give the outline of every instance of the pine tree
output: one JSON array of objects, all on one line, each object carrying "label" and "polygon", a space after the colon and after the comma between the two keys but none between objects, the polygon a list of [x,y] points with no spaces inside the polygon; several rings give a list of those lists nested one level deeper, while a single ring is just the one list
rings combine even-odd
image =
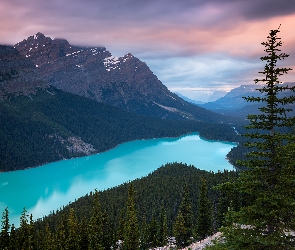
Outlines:
[{"label": "pine tree", "polygon": [[185,225],[185,221],[183,216],[181,212],[178,212],[175,222],[173,226],[173,235],[175,238],[177,246],[185,246],[185,243],[187,239],[185,237],[187,231]]},{"label": "pine tree", "polygon": [[10,234],[10,240],[9,249],[17,249],[18,245],[17,239],[16,232],[14,224],[12,224]]},{"label": "pine tree", "polygon": [[139,243],[139,228],[136,209],[135,208],[135,192],[132,184],[131,183],[128,191],[128,195],[126,212],[124,225],[123,240],[124,241],[123,245],[123,249],[126,250],[134,250],[139,249],[140,244]]},{"label": "pine tree", "polygon": [[147,230],[148,231],[147,234],[148,235],[147,239],[148,245],[150,248],[154,248],[158,246],[159,246],[159,234],[158,236],[159,230],[159,226],[156,219],[154,215],[153,214],[152,219],[148,225]]},{"label": "pine tree", "polygon": [[9,218],[9,213],[8,208],[5,208],[5,211],[3,212],[2,219],[2,224],[0,238],[0,248],[3,249],[8,249],[10,244],[9,229],[10,229]]},{"label": "pine tree", "polygon": [[73,207],[72,209],[71,207],[70,212],[68,218],[68,236],[66,240],[66,245],[65,249],[70,250],[76,250],[80,249],[80,244],[79,246],[80,240],[80,238],[78,230],[78,223],[75,214]]},{"label": "pine tree", "polygon": [[20,221],[20,225],[18,233],[19,237],[19,239],[18,241],[20,249],[29,249],[29,244],[30,232],[29,228],[28,219],[29,216],[27,212],[26,208],[23,208],[23,210],[21,214]]},{"label": "pine tree", "polygon": [[263,71],[264,79],[255,79],[255,83],[263,82],[261,88],[257,89],[262,94],[262,97],[247,97],[246,100],[252,102],[262,102],[263,107],[259,108],[261,113],[257,115],[249,115],[248,117],[250,124],[247,128],[249,132],[245,136],[250,139],[246,146],[252,150],[248,155],[248,159],[239,163],[247,168],[239,176],[237,182],[231,183],[225,183],[221,188],[226,189],[228,188],[237,190],[248,197],[248,204],[237,211],[231,210],[228,214],[228,226],[222,229],[226,244],[227,249],[285,249],[295,249],[295,236],[289,233],[295,231],[295,169],[294,165],[295,159],[295,135],[294,131],[295,123],[295,117],[288,115],[290,110],[287,105],[295,103],[295,95],[279,95],[279,93],[291,93],[295,92],[295,88],[280,84],[279,77],[291,70],[290,68],[281,68],[277,67],[277,62],[289,56],[281,51],[279,48],[283,44],[277,36],[279,29],[270,31],[267,41],[262,43],[265,48],[266,55],[261,57],[261,61],[267,61]]},{"label": "pine tree", "polygon": [[159,241],[160,246],[162,246],[166,244],[167,243],[168,231],[168,223],[167,219],[166,210],[165,211],[164,206],[162,203],[160,217],[160,222],[158,235]]},{"label": "pine tree", "polygon": [[35,247],[34,248],[35,243],[34,240],[35,242],[34,235],[34,223],[32,213],[30,216],[30,222],[28,228],[29,229],[28,236],[28,243],[29,249],[34,249]]},{"label": "pine tree", "polygon": [[58,247],[58,249],[66,249],[67,235],[66,228],[67,230],[67,219],[65,215],[63,214],[60,219],[59,223],[57,227],[56,237],[56,244]]},{"label": "pine tree", "polygon": [[208,190],[207,183],[205,179],[206,178],[202,178],[202,181],[200,189],[200,195],[198,205],[197,221],[196,226],[196,233],[199,238],[203,239],[207,236],[212,232],[212,207],[210,203],[210,201],[208,197]]},{"label": "pine tree", "polygon": [[102,212],[101,212],[99,200],[98,196],[98,192],[99,191],[95,190],[93,201],[92,215],[89,223],[88,234],[88,249],[95,250],[102,250],[104,249],[103,244],[104,244],[103,239],[103,229]]},{"label": "pine tree", "polygon": [[123,209],[120,211],[120,215],[117,229],[116,235],[116,239],[122,241],[124,237],[125,217],[125,209]]},{"label": "pine tree", "polygon": [[45,227],[45,229],[43,233],[43,237],[42,241],[43,245],[43,249],[51,249],[52,245],[52,234],[49,228],[48,222]]},{"label": "pine tree", "polygon": [[184,246],[189,244],[190,243],[190,239],[192,236],[192,217],[193,219],[191,202],[189,196],[187,184],[185,184],[184,188],[182,201],[179,208],[178,213],[173,230],[173,234],[176,238],[177,244],[180,246]]},{"label": "pine tree", "polygon": [[88,231],[87,229],[89,224],[89,220],[84,216],[83,215],[79,224],[80,240],[80,248],[83,249],[88,249],[89,245],[89,236]]}]

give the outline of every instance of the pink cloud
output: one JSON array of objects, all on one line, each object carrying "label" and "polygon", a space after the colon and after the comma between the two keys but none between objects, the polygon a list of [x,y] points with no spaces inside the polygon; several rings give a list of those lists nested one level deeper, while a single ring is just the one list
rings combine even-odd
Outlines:
[{"label": "pink cloud", "polygon": [[[53,38],[65,38],[73,45],[104,46],[118,57],[130,52],[147,62],[158,76],[169,87],[182,87],[194,85],[195,88],[201,88],[202,83],[216,88],[216,82],[220,82],[220,88],[227,89],[234,84],[251,83],[260,66],[259,57],[263,55],[263,48],[260,43],[264,41],[270,29],[275,29],[282,23],[280,35],[284,43],[282,49],[291,56],[283,63],[294,69],[285,79],[290,80],[295,78],[295,33],[293,28],[295,17],[295,1],[289,1],[284,4],[276,0],[259,0],[255,1],[243,0],[153,0],[147,1],[125,0],[70,0],[53,0],[49,1],[41,0],[2,0],[0,4],[0,43],[12,45],[38,32],[42,33]],[[210,72],[211,65],[216,65],[215,74],[209,78],[193,68],[201,67],[203,72]],[[174,66],[173,80],[168,74],[169,70],[163,69],[162,65],[168,68]],[[181,60],[182,67],[177,66]]]}]

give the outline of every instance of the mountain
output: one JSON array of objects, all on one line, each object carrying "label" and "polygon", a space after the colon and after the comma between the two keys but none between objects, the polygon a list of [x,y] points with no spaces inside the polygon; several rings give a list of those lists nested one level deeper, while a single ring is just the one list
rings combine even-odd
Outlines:
[{"label": "mountain", "polygon": [[5,101],[0,101],[0,171],[8,171],[28,168],[59,160],[82,156],[105,151],[125,142],[140,139],[147,139],[163,137],[176,137],[191,132],[198,131],[202,137],[213,140],[237,141],[237,137],[231,127],[225,124],[217,124],[202,122],[178,120],[166,120],[143,116],[128,112],[113,106],[95,101],[88,98],[79,96],[52,87],[45,89],[41,89],[33,96],[24,96],[12,97]]},{"label": "mountain", "polygon": [[214,91],[210,97],[209,95],[208,102],[212,102],[215,101],[220,98],[226,95],[228,93],[225,91]]},{"label": "mountain", "polygon": [[1,79],[0,84],[0,150],[1,154],[0,161],[0,171],[8,171],[32,167],[67,158],[82,156],[104,151],[124,142],[139,139],[146,139],[160,137],[173,137],[195,131],[199,131],[200,135],[208,139],[228,140],[236,141],[235,134],[231,126],[221,123],[217,124],[200,121],[184,120],[168,120],[139,115],[86,97],[66,92],[49,85],[43,80],[39,68],[27,57],[22,55],[14,48],[10,46],[0,46]]},{"label": "mountain", "polygon": [[[248,114],[258,114],[259,112],[258,108],[261,107],[261,103],[250,103],[246,101],[243,97],[253,96],[256,97],[263,97],[263,95],[258,91],[259,85],[252,84],[254,85],[242,85],[238,87],[233,89],[223,97],[213,102],[203,104],[199,105],[209,110],[230,116],[234,116],[242,118],[246,118]],[[281,98],[290,96],[294,93],[291,91],[286,91],[277,95]],[[295,83],[285,83],[281,85],[290,87],[295,86]],[[295,114],[295,108],[293,104],[293,106],[289,105],[293,110],[289,115]]]},{"label": "mountain", "polygon": [[234,120],[220,115],[186,102],[175,94],[169,91],[153,73],[146,64],[129,53],[122,57],[115,57],[103,47],[80,47],[70,45],[67,40],[61,39],[53,39],[46,37],[40,32],[35,35],[29,37],[21,42],[17,43],[15,47],[21,54],[32,61],[38,69],[43,79],[56,88],[75,94],[89,98],[128,110],[139,114],[157,117],[163,119],[187,119],[214,122],[234,122]]},{"label": "mountain", "polygon": [[24,96],[34,95],[38,89],[47,88],[48,86],[39,74],[34,64],[19,53],[17,50],[10,46],[0,45],[0,100],[3,100],[9,98],[9,96],[13,96],[26,95]]},{"label": "mountain", "polygon": [[204,104],[205,102],[193,100],[177,92],[174,93],[184,100],[190,103],[197,104]]},{"label": "mountain", "polygon": [[220,98],[215,101],[204,104],[201,106],[207,109],[215,111],[222,110],[235,110],[243,107],[247,105],[247,102],[242,98],[245,96],[250,96],[248,95],[254,96],[256,97],[261,96],[260,92],[254,90],[257,89],[257,85],[242,85],[237,88],[234,88],[223,97]]}]

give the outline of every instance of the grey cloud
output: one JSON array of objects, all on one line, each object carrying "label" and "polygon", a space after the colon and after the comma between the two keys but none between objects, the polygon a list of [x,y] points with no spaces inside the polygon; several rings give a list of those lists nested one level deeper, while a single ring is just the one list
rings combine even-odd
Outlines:
[{"label": "grey cloud", "polygon": [[261,19],[274,17],[292,14],[293,13],[295,13],[295,1],[289,0],[260,0],[256,1],[248,1],[253,3],[251,4],[244,3],[244,13],[247,18],[252,19]]}]

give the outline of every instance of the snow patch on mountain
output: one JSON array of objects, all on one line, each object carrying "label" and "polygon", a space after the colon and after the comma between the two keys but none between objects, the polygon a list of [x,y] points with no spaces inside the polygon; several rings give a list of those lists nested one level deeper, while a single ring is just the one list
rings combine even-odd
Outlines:
[{"label": "snow patch on mountain", "polygon": [[66,54],[66,56],[71,56],[75,57],[76,56],[81,52],[83,52],[83,50],[78,50],[80,51],[71,52],[73,53]]},{"label": "snow patch on mountain", "polygon": [[116,69],[120,66],[118,65],[120,62],[120,58],[112,56],[108,57],[103,60],[103,62],[107,71],[109,71],[113,69]]}]

